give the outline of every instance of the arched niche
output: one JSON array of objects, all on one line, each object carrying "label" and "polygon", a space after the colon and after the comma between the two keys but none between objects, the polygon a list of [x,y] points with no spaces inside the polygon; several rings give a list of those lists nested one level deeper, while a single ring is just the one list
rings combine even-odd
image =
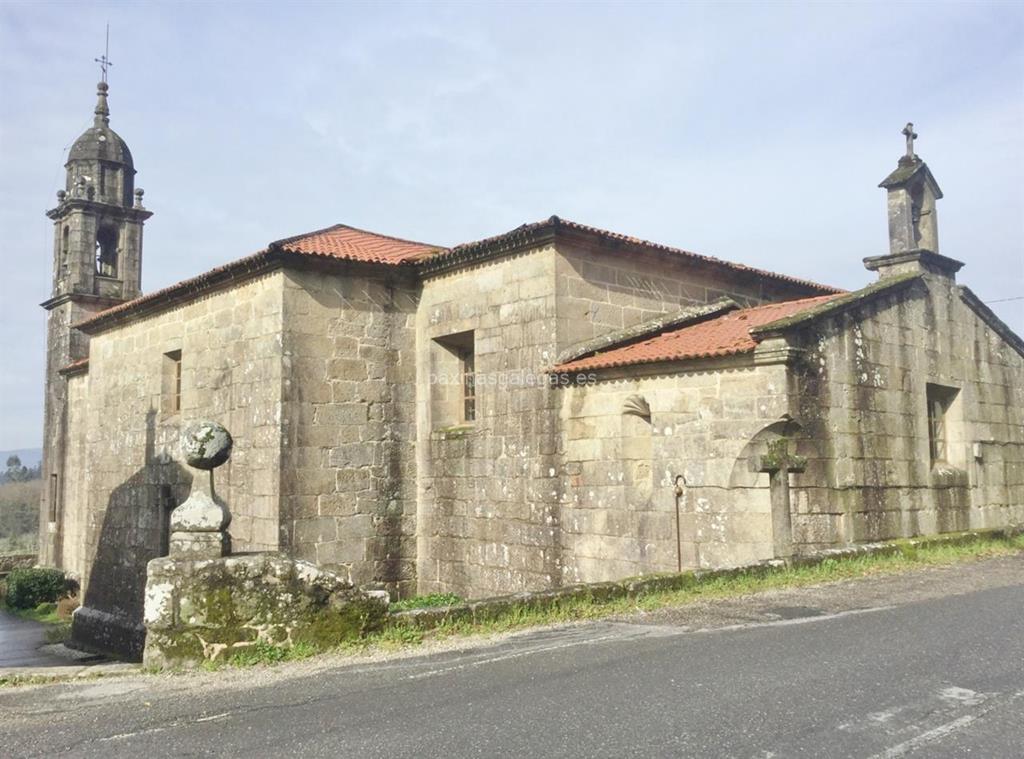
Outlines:
[{"label": "arched niche", "polygon": [[623,404],[621,415],[622,456],[628,489],[627,501],[635,506],[649,502],[653,491],[653,468],[652,464],[653,442],[653,431],[650,405],[642,395],[636,394],[628,397]]},{"label": "arched niche", "polygon": [[769,443],[784,438],[791,439],[799,436],[802,431],[802,426],[796,421],[788,417],[784,417],[767,425],[760,430],[748,441],[735,461],[730,475],[729,488],[756,487],[759,482],[760,472],[752,471],[751,460],[767,453]]}]

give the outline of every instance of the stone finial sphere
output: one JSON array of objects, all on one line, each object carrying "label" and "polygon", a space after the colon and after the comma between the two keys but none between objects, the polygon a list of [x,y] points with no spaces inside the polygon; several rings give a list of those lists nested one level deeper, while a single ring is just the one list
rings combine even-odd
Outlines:
[{"label": "stone finial sphere", "polygon": [[183,430],[181,436],[181,446],[183,454],[188,465],[203,470],[211,470],[225,463],[230,456],[233,444],[232,436],[220,423],[203,420],[190,423]]}]

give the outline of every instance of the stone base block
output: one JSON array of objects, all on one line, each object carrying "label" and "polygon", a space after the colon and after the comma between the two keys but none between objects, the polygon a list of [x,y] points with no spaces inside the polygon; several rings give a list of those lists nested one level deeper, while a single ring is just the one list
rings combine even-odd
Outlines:
[{"label": "stone base block", "polygon": [[289,647],[299,643],[323,650],[377,628],[387,615],[389,597],[387,591],[361,591],[335,572],[276,553],[239,555],[213,559],[186,560],[173,557],[154,559],[148,563],[144,618],[146,630],[144,662],[152,666],[193,665],[205,660],[221,660],[258,643]]},{"label": "stone base block", "polygon": [[144,625],[125,617],[86,606],[82,606],[75,610],[72,620],[71,638],[68,644],[70,647],[134,662],[142,661],[146,632]]},{"label": "stone base block", "polygon": [[172,558],[187,560],[194,560],[220,558],[230,554],[229,536],[225,532],[173,532],[170,538],[169,553]]}]

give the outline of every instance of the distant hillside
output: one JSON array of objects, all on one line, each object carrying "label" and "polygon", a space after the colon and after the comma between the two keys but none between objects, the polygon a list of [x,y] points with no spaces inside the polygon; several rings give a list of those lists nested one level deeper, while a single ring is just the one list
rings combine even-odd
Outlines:
[{"label": "distant hillside", "polygon": [[41,486],[41,481],[37,479],[26,482],[11,482],[0,485],[0,555],[34,553],[37,549],[38,518],[39,512],[38,508]]},{"label": "distant hillside", "polygon": [[42,455],[41,447],[32,449],[24,449],[0,451],[0,470],[4,467],[8,458],[12,455],[18,456],[23,466],[32,468],[40,464]]}]

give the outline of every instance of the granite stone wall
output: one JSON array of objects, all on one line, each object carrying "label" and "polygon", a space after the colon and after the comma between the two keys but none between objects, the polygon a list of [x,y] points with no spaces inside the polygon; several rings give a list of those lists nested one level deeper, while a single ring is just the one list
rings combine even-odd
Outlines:
[{"label": "granite stone wall", "polygon": [[743,307],[819,294],[801,285],[780,280],[769,280],[746,273],[726,270],[680,257],[653,254],[620,247],[568,242],[558,244],[557,277],[557,318],[559,351],[601,336],[689,306],[707,303],[729,296]]},{"label": "granite stone wall", "polygon": [[[546,385],[543,370],[553,363],[556,349],[555,298],[556,254],[553,245],[432,276],[425,281],[417,321],[417,456],[419,488],[417,535],[418,590],[422,593],[449,591],[465,596],[480,596],[548,587],[559,582],[557,495],[557,415],[553,391]],[[459,404],[449,404],[436,384],[453,369],[444,338],[471,332],[477,379],[475,421],[463,420]]]},{"label": "granite stone wall", "polygon": [[[179,461],[180,424],[200,417],[221,421],[236,437],[235,456],[218,474],[218,491],[230,504],[234,517],[230,529],[235,550],[276,550],[279,546],[279,492],[282,361],[281,337],[283,274],[277,271],[151,317],[143,317],[124,326],[92,336],[88,375],[71,379],[77,395],[68,437],[76,443],[65,467],[75,475],[65,512],[76,516],[65,521],[65,543],[69,545],[68,559],[81,569],[85,606],[107,617],[124,619],[129,627],[140,624],[146,563],[166,551],[168,512],[187,496],[191,478]],[[166,403],[165,353],[181,351],[181,410],[170,411]]]},{"label": "granite stone wall", "polygon": [[381,583],[400,596],[414,592],[416,515],[415,408],[415,316],[419,288],[407,279],[391,279],[369,272],[334,273],[288,270],[284,280],[284,381],[282,415],[281,545],[299,558],[332,567],[355,584]]},{"label": "granite stone wall", "polygon": [[[932,274],[909,290],[881,297],[852,312],[818,323],[795,339],[807,351],[805,360],[794,367],[808,465],[806,473],[794,476],[794,541],[807,548],[1024,523],[1024,358],[968,307],[951,277]],[[942,461],[933,461],[930,453],[927,402],[929,383],[958,393],[944,421],[949,448]]]},{"label": "granite stone wall", "polygon": [[[574,386],[561,390],[561,421],[564,456],[561,513],[564,583],[605,581],[629,576],[694,568],[735,566],[773,557],[773,536],[767,475],[750,472],[747,460],[758,451],[750,442],[791,411],[783,365],[757,366],[747,357],[693,368],[640,368],[630,374],[602,372],[596,384]],[[637,415],[637,409],[649,410],[649,417]]]}]

